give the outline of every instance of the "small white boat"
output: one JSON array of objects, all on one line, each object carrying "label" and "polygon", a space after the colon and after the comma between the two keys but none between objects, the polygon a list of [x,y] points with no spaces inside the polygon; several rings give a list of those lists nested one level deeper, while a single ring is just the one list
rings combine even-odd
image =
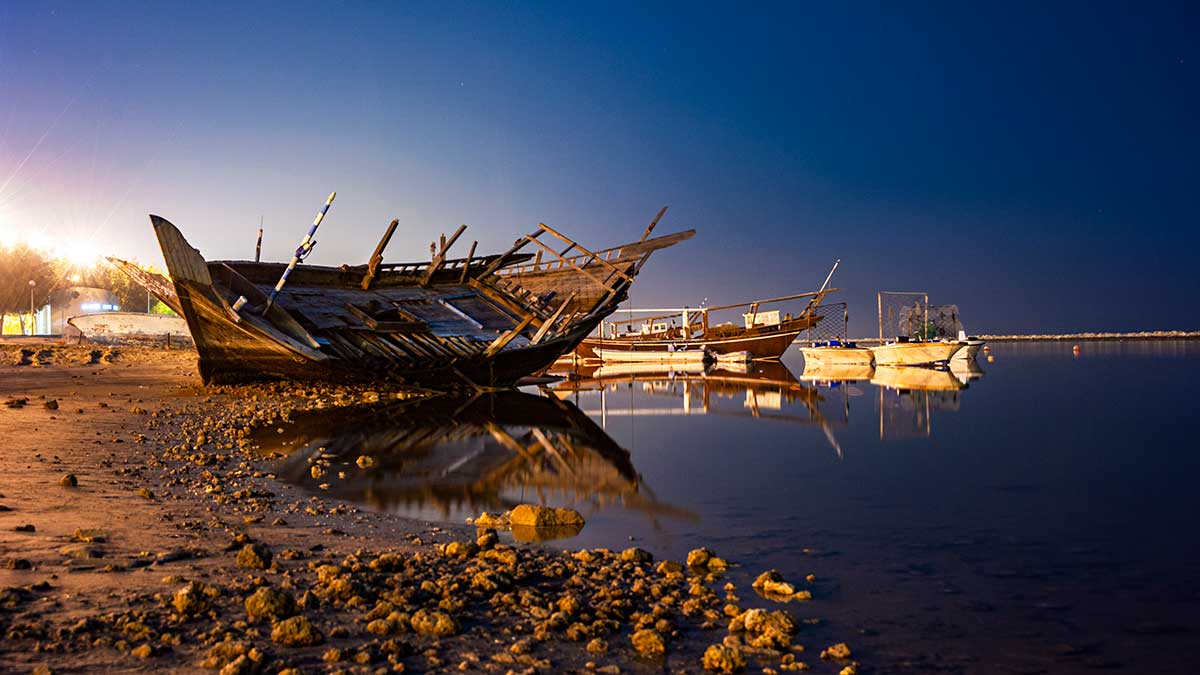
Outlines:
[{"label": "small white boat", "polygon": [[800,349],[804,357],[807,370],[810,363],[814,366],[827,365],[864,365],[869,366],[873,363],[874,357],[872,352],[869,348],[859,347],[853,342],[844,342],[836,340],[830,340],[821,342],[814,342]]},{"label": "small white boat", "polygon": [[976,356],[986,342],[980,338],[967,336],[964,330],[959,330],[957,343],[961,346],[951,357],[952,361],[974,360]]},{"label": "small white boat", "polygon": [[928,340],[912,340],[903,337],[871,348],[877,366],[911,366],[935,364],[948,362],[955,352],[964,347],[956,341]]}]

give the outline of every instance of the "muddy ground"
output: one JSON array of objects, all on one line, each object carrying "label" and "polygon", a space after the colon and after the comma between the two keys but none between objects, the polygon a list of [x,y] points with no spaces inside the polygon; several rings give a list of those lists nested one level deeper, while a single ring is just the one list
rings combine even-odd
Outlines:
[{"label": "muddy ground", "polygon": [[764,596],[730,581],[753,579],[761,570],[726,571],[723,560],[697,552],[691,561],[659,561],[640,549],[569,552],[514,542],[507,533],[461,525],[433,525],[307,495],[271,475],[271,458],[256,453],[246,439],[256,429],[282,427],[294,411],[413,397],[413,392],[274,384],[216,389],[198,386],[193,351],[25,344],[0,347],[0,672],[194,672],[249,673],[332,672],[693,672],[717,671],[854,673],[861,666],[836,643],[819,620],[819,601],[809,601],[804,579],[786,580]]}]

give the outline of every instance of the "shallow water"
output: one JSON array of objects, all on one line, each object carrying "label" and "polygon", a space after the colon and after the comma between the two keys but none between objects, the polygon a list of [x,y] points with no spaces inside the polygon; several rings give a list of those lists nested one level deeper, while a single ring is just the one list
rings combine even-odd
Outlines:
[{"label": "shallow water", "polygon": [[[809,382],[797,349],[783,363],[742,373],[638,374],[583,371],[541,393],[573,404],[554,407],[519,397],[471,402],[466,410],[397,411],[402,433],[353,421],[286,441],[302,446],[283,473],[316,491],[305,457],[320,448],[341,456],[350,480],[327,480],[333,495],[425,519],[454,521],[528,500],[576,507],[588,518],[582,533],[552,545],[621,548],[633,544],[677,560],[701,544],[744,566],[743,575],[775,567],[791,580],[816,573],[812,609],[853,646],[873,672],[1193,672],[1200,668],[1200,553],[1193,522],[1200,502],[1194,384],[1200,374],[1200,343],[1190,342],[1084,343],[1077,357],[1068,343],[1000,343],[991,346],[992,363],[981,358],[982,374],[907,370],[860,373],[857,381]],[[364,448],[380,460],[365,477],[348,465]]]}]

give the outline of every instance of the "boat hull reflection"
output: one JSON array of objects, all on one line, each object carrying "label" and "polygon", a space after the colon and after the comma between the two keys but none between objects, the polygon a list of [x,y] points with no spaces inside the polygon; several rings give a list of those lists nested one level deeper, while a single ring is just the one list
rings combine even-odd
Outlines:
[{"label": "boat hull reflection", "polygon": [[282,434],[263,432],[253,438],[263,452],[284,452],[276,473],[286,480],[310,490],[384,510],[408,511],[434,508],[442,514],[507,509],[524,502],[601,507],[613,504],[664,515],[691,515],[656,502],[642,483],[628,453],[573,404],[551,397],[508,391],[469,398],[439,397],[430,400],[318,412],[296,416]]}]

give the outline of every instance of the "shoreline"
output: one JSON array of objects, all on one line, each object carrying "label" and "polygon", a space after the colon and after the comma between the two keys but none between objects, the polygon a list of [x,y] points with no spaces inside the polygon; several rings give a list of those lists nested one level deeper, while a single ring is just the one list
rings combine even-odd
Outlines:
[{"label": "shoreline", "polygon": [[439,672],[540,673],[703,672],[703,664],[748,662],[748,667],[837,673],[856,664],[847,656],[823,661],[817,653],[842,641],[816,615],[823,586],[812,586],[817,601],[782,602],[749,589],[760,569],[661,561],[643,549],[572,551],[515,541],[509,532],[409,519],[307,491],[282,481],[273,471],[278,458],[256,450],[252,435],[285,428],[299,412],[415,398],[411,391],[278,382],[234,387],[198,387],[193,352],[142,349],[43,344],[30,365],[16,365],[19,349],[0,350],[0,402],[0,430],[8,441],[0,461],[0,627],[7,638],[0,650],[0,670],[15,672],[113,671],[145,673],[161,670],[242,674],[314,672]]},{"label": "shoreline", "polygon": [[[1043,341],[1047,342],[1075,340],[1082,341],[1122,341],[1196,340],[1200,340],[1200,331],[1144,331],[1140,332],[1090,332],[1055,334],[981,334],[972,336],[988,341],[999,342],[1016,342],[1021,341],[1036,342]],[[877,337],[852,338],[852,342],[867,343],[878,343],[882,341]],[[801,344],[805,340],[796,340]]]}]

